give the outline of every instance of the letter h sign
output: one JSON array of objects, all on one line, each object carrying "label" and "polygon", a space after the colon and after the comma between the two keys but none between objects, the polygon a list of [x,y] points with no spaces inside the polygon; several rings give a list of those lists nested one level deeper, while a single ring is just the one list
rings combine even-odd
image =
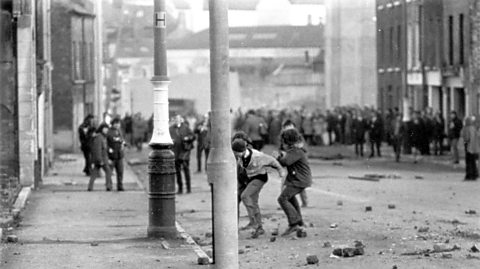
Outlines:
[{"label": "letter h sign", "polygon": [[157,28],[166,28],[166,13],[165,11],[161,11],[159,12],[155,12],[154,17],[154,27]]}]

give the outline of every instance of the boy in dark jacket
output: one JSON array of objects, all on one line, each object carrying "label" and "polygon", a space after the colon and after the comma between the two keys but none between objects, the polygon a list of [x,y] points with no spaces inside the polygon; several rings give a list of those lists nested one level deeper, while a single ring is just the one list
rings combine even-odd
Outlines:
[{"label": "boy in dark jacket", "polygon": [[279,153],[277,159],[282,166],[286,166],[288,173],[284,184],[285,186],[278,198],[278,202],[285,213],[287,215],[289,226],[281,236],[286,236],[301,229],[304,225],[299,204],[295,196],[300,193],[306,188],[311,186],[312,182],[312,177],[305,150],[301,147],[302,137],[296,129],[289,129],[284,131],[283,136],[284,142],[287,147],[286,151]]},{"label": "boy in dark jacket", "polygon": [[126,144],[120,129],[121,125],[121,121],[118,117],[112,120],[112,126],[108,132],[107,137],[107,142],[109,150],[109,157],[112,162],[112,165],[115,170],[117,177],[117,191],[124,191],[123,184],[123,173],[124,169],[123,164],[124,152],[124,148]]},{"label": "boy in dark jacket", "polygon": [[107,133],[109,129],[108,124],[102,123],[96,131],[97,133],[93,140],[91,153],[92,159],[92,164],[93,170],[91,171],[89,184],[88,185],[88,191],[93,191],[94,182],[99,172],[100,167],[104,170],[106,178],[106,190],[110,192],[112,188],[111,171],[109,164],[108,152],[107,137]]}]

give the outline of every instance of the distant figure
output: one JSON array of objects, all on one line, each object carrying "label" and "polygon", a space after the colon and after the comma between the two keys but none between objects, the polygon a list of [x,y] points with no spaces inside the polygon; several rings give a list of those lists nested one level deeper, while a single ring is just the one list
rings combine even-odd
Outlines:
[{"label": "distant figure", "polygon": [[171,137],[173,141],[173,151],[175,155],[175,162],[176,176],[178,189],[177,193],[182,195],[183,191],[182,170],[183,170],[185,176],[185,180],[187,191],[187,193],[191,193],[191,178],[189,166],[190,156],[191,151],[193,148],[193,143],[195,139],[194,133],[190,129],[185,123],[183,117],[178,114],[174,119],[173,125],[169,129]]},{"label": "distant figure", "polygon": [[85,175],[89,176],[91,172],[91,145],[93,136],[95,132],[95,127],[93,122],[94,116],[90,114],[85,117],[85,118],[82,124],[79,126],[78,131],[81,149],[83,153],[85,161],[85,165],[83,171]]},{"label": "distant figure", "polygon": [[392,123],[393,129],[391,135],[391,141],[395,155],[395,158],[396,162],[400,162],[401,151],[404,135],[405,137],[406,131],[405,125],[402,120],[402,116],[399,112],[395,117],[393,124]]},{"label": "distant figure", "polygon": [[202,169],[202,155],[204,152],[205,158],[205,172],[207,169],[207,162],[210,150],[210,127],[211,129],[210,123],[209,114],[207,113],[202,121],[198,123],[194,131],[197,137],[197,155],[196,153],[197,161],[197,172],[200,173]]},{"label": "distant figure", "polygon": [[379,157],[381,157],[381,146],[383,134],[383,123],[381,119],[377,113],[376,112],[372,112],[372,117],[369,123],[369,135],[371,151],[370,158],[374,157],[375,155],[375,147],[376,149],[378,158]]},{"label": "distant figure", "polygon": [[136,113],[133,118],[133,137],[134,145],[136,146],[137,150],[138,151],[142,151],[143,145],[143,143],[145,139],[145,132],[146,134],[148,128],[147,123],[143,118],[142,119],[141,113]]},{"label": "distant figure", "polygon": [[478,143],[478,133],[477,129],[475,125],[475,117],[471,116],[470,117],[466,117],[465,122],[465,126],[462,132],[465,148],[465,154],[466,174],[464,180],[468,181],[469,180],[476,180],[478,177],[478,169],[476,160],[478,159],[479,146]]},{"label": "distant figure", "polygon": [[450,116],[448,135],[451,150],[454,164],[458,164],[459,162],[458,141],[460,137],[461,131],[463,127],[463,124],[461,120],[457,117],[457,113],[455,111],[451,111]]},{"label": "distant figure", "polygon": [[264,119],[259,116],[258,117],[252,109],[247,112],[247,116],[242,129],[250,138],[252,142],[254,149],[259,150],[263,148],[265,142],[263,136],[268,134],[268,128],[266,123]]},{"label": "distant figure", "polygon": [[352,126],[351,130],[352,134],[352,139],[354,144],[356,156],[359,157],[357,156],[363,157],[364,155],[364,151],[365,135],[366,131],[368,128],[367,123],[363,117],[362,116],[361,112],[355,112],[352,119]]},{"label": "distant figure", "polygon": [[133,121],[131,116],[127,113],[126,114],[123,120],[123,126],[125,137],[126,142],[130,145],[133,145],[133,135],[132,137],[133,131]]},{"label": "distant figure", "polygon": [[94,138],[93,139],[91,155],[92,153],[92,164],[93,170],[91,171],[90,180],[88,186],[88,191],[92,191],[94,186],[94,182],[99,173],[99,169],[101,168],[104,170],[106,179],[106,190],[111,192],[112,188],[111,171],[109,163],[108,153],[107,134],[109,129],[108,124],[102,123],[97,130]]},{"label": "distant figure", "polygon": [[444,129],[444,120],[440,112],[437,112],[434,118],[433,129],[433,142],[434,154],[437,155],[442,155],[443,147],[443,140],[445,136]]},{"label": "distant figure", "polygon": [[417,163],[422,152],[422,148],[424,147],[424,142],[425,130],[425,126],[423,121],[420,117],[420,112],[416,111],[411,115],[413,115],[409,132],[409,135],[412,148],[412,152],[414,157],[414,163]]},{"label": "distant figure", "polygon": [[108,132],[107,137],[107,141],[109,149],[109,157],[112,162],[112,166],[115,171],[117,179],[117,191],[124,191],[123,182],[124,163],[123,165],[124,157],[124,149],[126,144],[120,129],[121,125],[121,121],[119,118],[115,118],[111,121],[112,125]]}]

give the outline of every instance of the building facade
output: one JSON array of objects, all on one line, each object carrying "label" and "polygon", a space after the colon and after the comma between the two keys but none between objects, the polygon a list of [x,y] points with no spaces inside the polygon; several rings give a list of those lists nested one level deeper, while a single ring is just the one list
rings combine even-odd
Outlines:
[{"label": "building facade", "polygon": [[[471,26],[475,21],[475,15],[477,11],[476,1],[470,0],[466,1],[404,0],[377,0],[377,18],[378,90],[379,96],[387,96],[379,99],[379,106],[384,110],[396,107],[402,108],[405,104],[413,110],[423,110],[428,107],[448,118],[449,111],[456,111],[460,117],[479,112],[477,82],[470,77],[474,72],[471,60],[475,52],[473,33],[475,29]],[[393,98],[389,97],[390,91],[394,91]],[[398,100],[393,103],[389,100]]]},{"label": "building facade", "polygon": [[88,114],[96,115],[98,121],[102,121],[101,110],[96,106],[100,103],[98,90],[100,90],[97,72],[102,72],[97,51],[101,49],[95,38],[98,30],[94,2],[86,0],[65,1],[56,0],[52,1],[52,23],[56,26],[52,32],[52,50],[56,52],[51,56],[55,70],[52,75],[53,99],[53,121],[55,148],[64,151],[79,151],[79,142],[77,128]]},{"label": "building facade", "polygon": [[326,0],[325,47],[325,74],[326,104],[328,108],[348,105],[375,106],[377,102],[376,55],[376,51],[375,46],[376,42],[375,25],[375,0],[369,0],[361,1],[353,0]]},{"label": "building facade", "polygon": [[22,186],[38,186],[44,173],[49,166],[53,157],[53,149],[51,145],[51,113],[52,115],[50,78],[51,72],[50,47],[50,1],[46,0],[40,1],[27,0],[19,1],[11,1],[5,0],[0,2],[0,119],[1,124],[0,137],[0,208],[3,214],[8,209]]}]

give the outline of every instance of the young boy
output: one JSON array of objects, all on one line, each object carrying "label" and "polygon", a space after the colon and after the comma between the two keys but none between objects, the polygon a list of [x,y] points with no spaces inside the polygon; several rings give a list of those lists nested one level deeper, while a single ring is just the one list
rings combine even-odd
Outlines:
[{"label": "young boy", "polygon": [[240,196],[247,210],[249,218],[253,223],[251,228],[255,228],[251,238],[256,238],[265,233],[262,224],[260,209],[258,204],[259,194],[264,185],[268,180],[267,168],[271,167],[277,170],[281,178],[284,176],[284,172],[280,164],[272,157],[254,149],[247,148],[247,143],[241,139],[235,139],[232,143],[232,149],[238,161],[238,165],[245,170],[247,184]]},{"label": "young boy", "polygon": [[312,183],[311,171],[307,159],[306,153],[302,146],[303,140],[299,132],[295,129],[288,129],[283,132],[282,137],[286,146],[286,152],[277,153],[274,155],[278,155],[277,160],[284,166],[286,166],[288,173],[285,181],[283,190],[277,200],[286,215],[288,219],[289,226],[281,236],[285,236],[297,231],[303,227],[304,225],[299,204],[295,196],[305,190],[305,188],[310,187]]}]

